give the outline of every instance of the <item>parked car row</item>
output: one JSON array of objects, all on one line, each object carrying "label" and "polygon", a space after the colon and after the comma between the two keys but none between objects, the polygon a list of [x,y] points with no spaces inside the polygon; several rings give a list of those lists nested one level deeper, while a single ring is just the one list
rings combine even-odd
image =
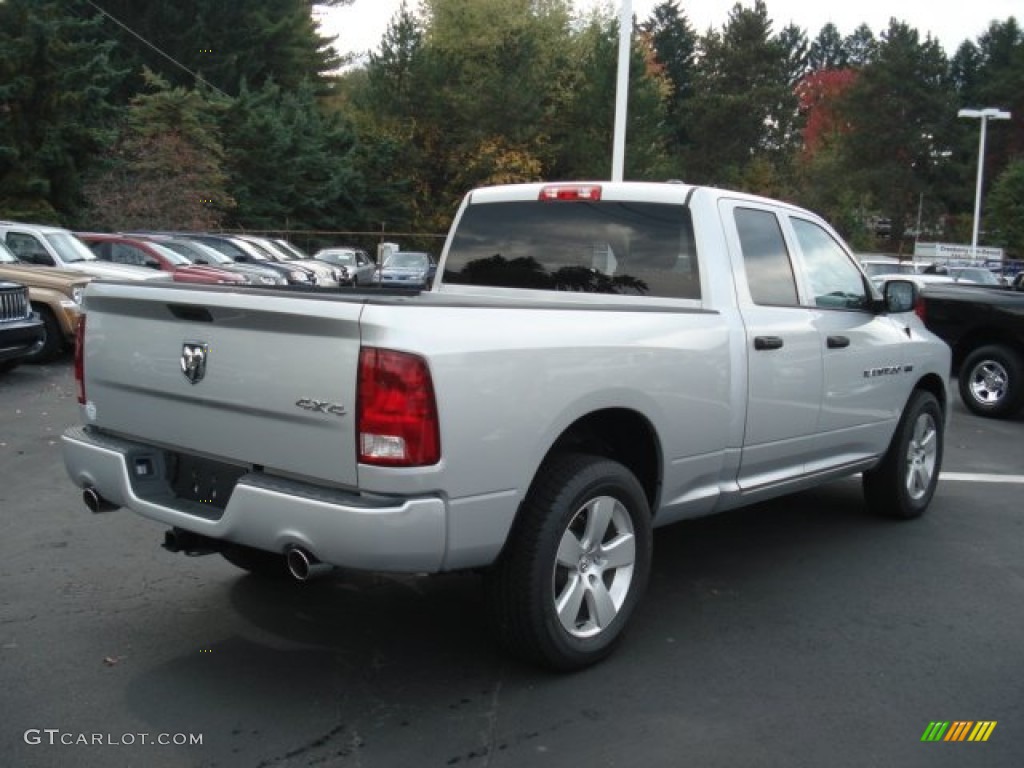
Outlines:
[{"label": "parked car row", "polygon": [[346,285],[376,285],[396,287],[423,288],[431,284],[437,269],[437,262],[431,254],[418,251],[388,251],[379,265],[366,252],[356,248],[346,247],[331,247],[317,251],[315,257],[335,264],[344,268],[347,274]]},{"label": "parked car row", "polygon": [[[94,279],[164,281],[259,287],[287,286],[328,289],[343,286],[427,287],[437,270],[434,256],[423,252],[388,251],[380,265],[363,249],[345,246],[325,248],[311,256],[284,239],[242,234],[164,231],[144,231],[117,233],[77,232],[54,226],[0,220],[0,278],[5,304],[0,310],[4,338],[0,342],[0,372],[20,362],[46,362],[56,357],[73,341],[85,286]],[[21,305],[12,296],[25,294],[24,318]]]},{"label": "parked car row", "polygon": [[870,278],[916,275],[944,276],[951,282],[997,286],[1007,286],[1011,283],[1002,275],[985,266],[953,266],[923,261],[901,260],[894,258],[860,258],[861,266]]}]

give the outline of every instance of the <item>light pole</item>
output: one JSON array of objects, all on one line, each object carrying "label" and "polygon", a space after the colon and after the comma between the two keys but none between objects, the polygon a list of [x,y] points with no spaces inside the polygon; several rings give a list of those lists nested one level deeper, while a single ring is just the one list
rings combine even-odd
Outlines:
[{"label": "light pole", "polygon": [[962,109],[958,111],[958,118],[972,118],[981,120],[977,177],[972,233],[971,254],[972,259],[977,258],[977,245],[979,229],[983,174],[987,124],[988,120],[1007,120],[1011,118],[1010,112],[1000,110],[996,108],[979,109]]},{"label": "light pole", "polygon": [[622,181],[624,172],[626,126],[627,120],[630,54],[632,33],[632,0],[623,0],[620,12],[620,27],[615,108],[611,181]]}]

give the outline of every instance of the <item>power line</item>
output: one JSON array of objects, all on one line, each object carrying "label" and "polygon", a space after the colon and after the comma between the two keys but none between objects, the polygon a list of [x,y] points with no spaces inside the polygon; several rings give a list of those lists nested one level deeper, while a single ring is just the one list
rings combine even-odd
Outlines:
[{"label": "power line", "polygon": [[84,0],[87,4],[112,21],[145,45],[162,56],[173,64],[189,74],[197,80],[223,96],[227,98],[231,98],[226,92],[211,83],[164,51],[106,11],[91,0]]}]

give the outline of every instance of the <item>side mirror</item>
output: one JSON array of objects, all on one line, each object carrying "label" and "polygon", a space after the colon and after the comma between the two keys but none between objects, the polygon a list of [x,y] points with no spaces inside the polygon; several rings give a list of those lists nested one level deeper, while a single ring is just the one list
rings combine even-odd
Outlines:
[{"label": "side mirror", "polygon": [[884,292],[884,310],[889,313],[900,313],[913,311],[918,297],[918,288],[914,283],[908,280],[890,280],[885,283]]},{"label": "side mirror", "polygon": [[208,265],[209,263],[206,259],[200,258],[197,258],[193,259],[192,263],[198,265]]}]

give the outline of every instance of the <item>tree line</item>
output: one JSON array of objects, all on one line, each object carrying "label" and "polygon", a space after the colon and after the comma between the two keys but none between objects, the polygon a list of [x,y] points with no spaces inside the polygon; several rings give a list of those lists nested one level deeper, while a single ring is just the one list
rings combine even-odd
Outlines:
[{"label": "tree line", "polygon": [[[556,179],[603,179],[610,174],[619,21],[608,9],[577,15],[570,0],[422,0],[415,9],[404,3],[364,61],[342,61],[317,27],[315,6],[345,6],[352,0],[269,0],[139,3],[132,0],[1,0],[0,5],[0,217],[53,222],[87,229],[218,228],[304,232],[444,232],[463,193],[480,184]],[[1013,113],[1013,120],[989,124],[982,242],[1024,258],[1024,33],[1014,18],[992,21],[984,33],[952,52],[897,18],[876,36],[865,24],[845,34],[830,23],[814,33],[791,24],[777,29],[764,0],[734,6],[722,27],[697,33],[677,0],[665,0],[646,18],[634,19],[625,177],[638,180],[677,179],[779,197],[823,213],[857,248],[907,252],[914,238],[970,241],[980,121],[957,119],[961,107],[998,107]]]}]

